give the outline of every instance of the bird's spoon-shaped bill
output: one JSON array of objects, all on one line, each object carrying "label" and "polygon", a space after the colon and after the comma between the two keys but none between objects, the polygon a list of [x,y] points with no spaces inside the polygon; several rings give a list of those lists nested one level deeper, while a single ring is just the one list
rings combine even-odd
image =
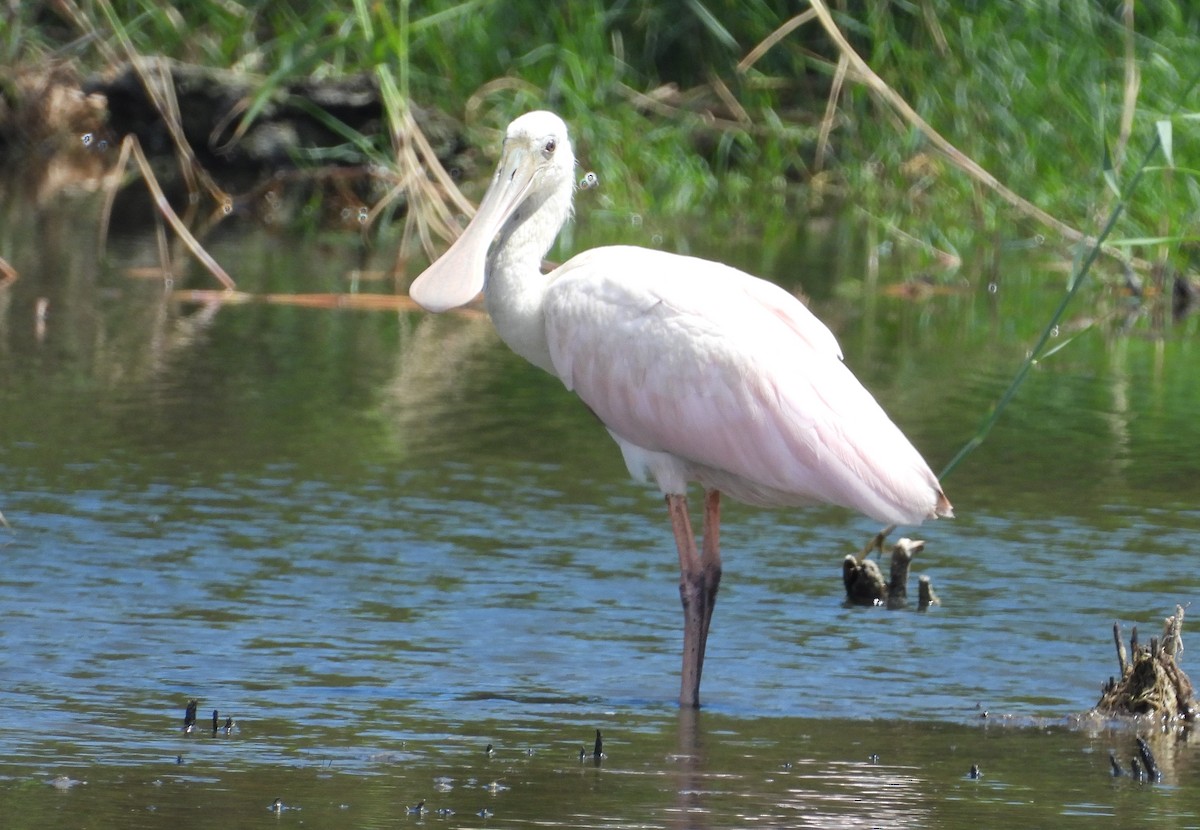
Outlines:
[{"label": "bird's spoon-shaped bill", "polygon": [[420,306],[431,312],[441,312],[464,305],[476,297],[484,286],[487,254],[492,241],[508,219],[528,195],[537,170],[537,160],[523,148],[514,146],[506,148],[492,182],[474,217],[455,243],[413,282],[409,291],[410,297]]}]

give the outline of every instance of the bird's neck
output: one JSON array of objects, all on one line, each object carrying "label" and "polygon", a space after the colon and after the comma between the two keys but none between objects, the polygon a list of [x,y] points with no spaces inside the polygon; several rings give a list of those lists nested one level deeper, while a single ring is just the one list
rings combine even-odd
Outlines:
[{"label": "bird's neck", "polygon": [[516,353],[549,372],[554,373],[546,341],[542,308],[550,276],[542,273],[541,263],[562,226],[570,216],[572,208],[573,184],[568,180],[564,185],[537,201],[531,200],[507,221],[489,251],[485,289],[486,308],[500,337]]}]

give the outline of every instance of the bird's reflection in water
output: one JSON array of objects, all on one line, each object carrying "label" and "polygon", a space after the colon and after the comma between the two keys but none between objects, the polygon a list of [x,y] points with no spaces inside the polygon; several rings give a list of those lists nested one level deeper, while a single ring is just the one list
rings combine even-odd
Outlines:
[{"label": "bird's reflection in water", "polygon": [[[929,805],[937,801],[938,773],[910,763],[897,763],[868,750],[859,757],[848,757],[874,742],[893,747],[897,737],[891,729],[874,730],[851,725],[830,731],[802,721],[789,721],[791,728],[812,729],[812,734],[785,736],[791,730],[782,723],[737,725],[703,710],[681,708],[678,714],[676,752],[666,760],[673,767],[674,803],[669,809],[669,826],[690,829],[729,826],[731,820],[752,818],[769,826],[791,826],[799,820],[806,826],[835,827],[857,826],[890,827],[927,826],[931,820]],[[806,756],[795,757],[797,743],[808,748]],[[755,748],[748,752],[728,753],[733,746]]]},{"label": "bird's reflection in water", "polygon": [[675,756],[669,760],[674,761],[677,769],[676,792],[676,808],[672,817],[671,826],[683,828],[708,828],[707,811],[701,802],[705,794],[703,779],[708,766],[702,721],[704,717],[702,710],[681,706],[678,715],[678,750]]}]

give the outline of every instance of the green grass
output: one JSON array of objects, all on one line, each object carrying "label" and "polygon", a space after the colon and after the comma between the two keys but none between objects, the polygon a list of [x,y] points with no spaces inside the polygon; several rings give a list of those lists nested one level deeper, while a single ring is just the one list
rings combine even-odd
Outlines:
[{"label": "green grass", "polygon": [[[535,107],[552,107],[573,125],[581,163],[601,176],[606,203],[668,216],[717,211],[802,213],[846,201],[885,227],[942,250],[968,249],[983,235],[1009,244],[1048,232],[956,169],[915,129],[853,78],[841,89],[824,159],[815,158],[838,54],[813,20],[788,35],[743,72],[737,62],[799,10],[790,2],[723,0],[642,3],[589,0],[568,4],[483,0],[328,3],[201,0],[168,6],[148,0],[79,0],[61,5],[19,4],[9,9],[0,48],[11,66],[65,57],[93,70],[121,57],[120,32],[134,51],[258,74],[261,92],[243,115],[247,120],[282,82],[299,77],[374,72],[384,90],[393,137],[399,135],[407,101],[439,108],[466,122],[469,140],[491,152],[499,129],[517,113]],[[1175,4],[1137,5],[1129,26],[1122,6],[1109,2],[894,0],[848,3],[836,22],[876,73],[947,140],[1021,196],[1067,224],[1088,232],[1103,221],[1127,172],[1124,159],[1138,157],[1168,122],[1171,153],[1162,155],[1115,231],[1113,240],[1135,256],[1190,268],[1200,204],[1197,134],[1200,94],[1188,84],[1200,42],[1200,16]],[[387,161],[397,148],[346,138],[350,150]],[[668,83],[678,92],[656,95]]]},{"label": "green grass", "polygon": [[[1200,109],[1200,95],[1187,85],[1194,68],[1189,56],[1197,46],[1196,22],[1179,19],[1177,9],[1135,20],[1133,33],[1127,33],[1120,16],[1095,3],[1011,3],[992,3],[987,14],[938,17],[946,48],[940,48],[934,31],[915,15],[873,15],[869,21],[870,61],[912,105],[968,155],[1047,211],[1080,228],[1097,224],[1113,201],[1106,173],[1116,182],[1127,176],[1123,159],[1139,156],[1155,137],[1154,122],[1171,115],[1183,129],[1184,155],[1196,158],[1196,129],[1186,116]],[[1118,233],[1175,223],[1177,231],[1190,222],[1200,202],[1195,175],[1175,174],[1163,167],[1148,185]],[[924,145],[914,134],[899,142],[865,119],[856,122],[859,138],[887,168],[898,168]],[[1000,229],[1011,217],[995,202],[951,185],[932,194],[943,206],[951,199],[985,226]],[[1121,128],[1127,84],[1126,37],[1139,81],[1126,144]],[[925,214],[926,199],[912,204],[918,216]],[[925,222],[941,224],[935,210]]]}]

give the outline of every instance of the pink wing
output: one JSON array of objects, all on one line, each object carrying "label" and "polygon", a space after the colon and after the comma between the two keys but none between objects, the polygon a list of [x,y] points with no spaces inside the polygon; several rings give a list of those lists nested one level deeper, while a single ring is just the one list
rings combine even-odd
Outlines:
[{"label": "pink wing", "polygon": [[949,505],[924,460],[842,362],[836,338],[805,306],[777,286],[714,262],[629,246],[594,249],[570,260],[555,273],[545,301],[546,338],[556,372],[618,437],[645,450],[670,454],[697,469],[696,478],[723,481],[737,498],[764,506],[827,502],[853,508],[881,521],[911,523],[949,512]]}]

